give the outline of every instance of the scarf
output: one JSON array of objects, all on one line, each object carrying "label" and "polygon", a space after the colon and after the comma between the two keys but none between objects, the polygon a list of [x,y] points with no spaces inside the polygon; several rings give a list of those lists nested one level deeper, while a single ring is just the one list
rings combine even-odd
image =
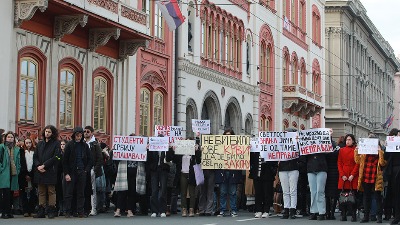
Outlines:
[{"label": "scarf", "polygon": [[17,175],[17,171],[14,159],[14,143],[12,142],[7,142],[4,144],[8,147],[10,158],[10,168],[11,176],[15,176]]}]

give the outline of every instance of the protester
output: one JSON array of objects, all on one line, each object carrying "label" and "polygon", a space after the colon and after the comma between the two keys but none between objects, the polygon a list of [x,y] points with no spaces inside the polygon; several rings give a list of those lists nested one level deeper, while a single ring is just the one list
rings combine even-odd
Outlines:
[{"label": "protester", "polygon": [[335,213],[336,205],[338,201],[339,194],[338,189],[338,178],[339,174],[338,169],[338,156],[340,147],[335,144],[337,143],[333,140],[332,135],[334,130],[330,129],[331,140],[332,146],[334,150],[332,153],[327,153],[326,159],[328,168],[327,171],[327,177],[325,189],[326,205],[326,219],[329,220],[334,220],[336,219],[334,215]]},{"label": "protester", "polygon": [[58,216],[64,216],[64,211],[65,213],[64,206],[64,201],[65,186],[63,169],[63,165],[62,160],[63,162],[63,157],[65,150],[65,149],[67,142],[66,140],[61,140],[60,143],[60,162],[58,166],[58,168],[57,175],[58,179],[56,187],[57,199],[56,197],[57,205]]},{"label": "protester", "polygon": [[25,165],[25,169],[21,173],[23,181],[21,188],[22,192],[22,200],[24,215],[24,217],[28,217],[33,214],[38,200],[37,197],[37,192],[36,185],[33,184],[34,174],[33,161],[33,157],[36,147],[35,141],[30,138],[25,138],[23,149],[24,153]]},{"label": "protester", "polygon": [[[387,188],[388,192],[387,201],[391,202],[391,205],[394,209],[394,220],[390,224],[392,225],[400,223],[400,191],[399,193],[400,187],[400,154],[398,153],[386,152],[385,157],[387,164],[384,173],[384,180],[389,183]],[[394,128],[389,132],[389,136],[400,136],[400,130]]]},{"label": "protester", "polygon": [[42,141],[38,142],[37,149],[34,154],[34,167],[36,168],[36,172],[34,176],[35,181],[38,185],[39,205],[38,213],[36,214],[35,218],[45,218],[45,212],[46,204],[48,205],[47,212],[49,220],[56,216],[56,193],[55,186],[58,180],[57,175],[58,164],[60,159],[60,143],[58,140],[58,131],[53,125],[48,125],[43,129],[42,136]]},{"label": "protester", "polygon": [[[345,137],[345,142],[346,146],[341,148],[339,152],[337,163],[337,167],[339,171],[338,182],[337,186],[339,190],[342,190],[347,192],[352,190],[357,191],[357,182],[358,178],[359,166],[355,161],[354,155],[355,151],[357,145],[356,140],[353,134],[347,134]],[[355,203],[353,204],[348,203],[345,205],[340,205],[341,215],[340,221],[347,221],[347,215],[349,211],[352,217],[350,221],[354,222],[357,220],[356,216],[357,208]]]},{"label": "protester", "polygon": [[1,199],[0,203],[2,207],[2,214],[1,218],[5,219],[14,218],[14,217],[11,211],[11,192],[17,191],[19,190],[18,177],[21,168],[19,148],[16,145],[15,136],[13,132],[9,131],[10,132],[5,133],[5,139],[3,144],[0,144],[0,199]]}]

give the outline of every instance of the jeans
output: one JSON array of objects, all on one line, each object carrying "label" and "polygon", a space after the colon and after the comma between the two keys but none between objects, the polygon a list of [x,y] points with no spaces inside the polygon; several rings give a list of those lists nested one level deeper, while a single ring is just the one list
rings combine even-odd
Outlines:
[{"label": "jeans", "polygon": [[77,170],[74,174],[70,174],[71,180],[70,182],[65,181],[65,192],[64,201],[65,211],[68,213],[72,213],[71,206],[72,201],[74,192],[75,189],[76,193],[76,209],[78,213],[84,213],[84,208],[85,198],[84,194],[85,190],[86,180],[87,175],[85,171],[81,170]]},{"label": "jeans", "polygon": [[376,215],[381,216],[382,214],[382,196],[380,191],[375,191],[375,183],[367,183],[363,182],[362,185],[364,190],[363,197],[363,201],[365,213],[368,214],[370,213],[371,209],[372,195],[374,195],[376,200],[376,207],[377,205]]},{"label": "jeans", "polygon": [[156,171],[157,172],[153,171],[151,173],[151,184],[152,192],[150,200],[151,208],[152,213],[156,213],[158,214],[162,213],[166,213],[166,207],[167,184],[168,172],[164,171],[160,168]]},{"label": "jeans", "polygon": [[200,185],[199,207],[199,212],[202,213],[209,213],[211,214],[213,210],[213,200],[215,181],[215,171],[213,170],[203,170],[204,176],[204,184]]},{"label": "jeans", "polygon": [[315,173],[308,173],[308,179],[310,188],[311,196],[311,200],[310,213],[318,213],[323,216],[326,212],[326,204],[325,193],[325,189],[327,174],[326,172],[319,172]]},{"label": "jeans", "polygon": [[226,208],[227,202],[227,198],[229,197],[230,208],[232,212],[237,212],[236,202],[237,196],[237,184],[223,183],[221,183],[220,186],[220,212],[226,212],[227,210],[227,206]]},{"label": "jeans", "polygon": [[279,178],[281,183],[283,194],[284,208],[289,209],[296,209],[297,203],[297,188],[299,175],[299,171],[298,170],[295,170],[291,171],[280,171],[279,174]]}]

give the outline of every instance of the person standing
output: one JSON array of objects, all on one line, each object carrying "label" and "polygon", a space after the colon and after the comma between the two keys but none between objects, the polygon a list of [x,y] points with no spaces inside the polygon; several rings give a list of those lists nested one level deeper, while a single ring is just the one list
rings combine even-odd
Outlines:
[{"label": "person standing", "polygon": [[326,204],[326,219],[329,220],[335,220],[335,211],[339,196],[338,185],[338,179],[339,175],[338,166],[338,160],[339,150],[340,148],[333,139],[332,137],[333,131],[334,130],[330,129],[331,141],[334,151],[330,153],[327,153],[327,157],[326,157],[328,169],[327,172],[327,177],[325,190]]},{"label": "person standing", "polygon": [[[339,171],[338,180],[338,190],[348,191],[352,190],[357,191],[357,182],[359,169],[359,165],[355,161],[354,154],[356,147],[356,140],[353,134],[347,134],[345,137],[345,142],[346,146],[341,148],[339,152],[337,163],[337,167]],[[347,214],[350,210],[352,217],[351,221],[354,222],[357,220],[356,215],[357,208],[355,203],[351,205],[340,205],[341,215],[340,221],[347,221]]]},{"label": "person standing", "polygon": [[[34,186],[32,182],[34,177],[33,158],[34,153],[36,148],[35,143],[31,138],[26,138],[24,142],[24,146],[23,146],[25,162],[26,164],[24,173],[21,172],[23,180],[22,187],[21,186],[22,194],[22,202],[24,214],[24,217],[28,217],[35,212],[34,211],[37,202],[36,187]],[[22,164],[23,159],[20,163]]]},{"label": "person standing", "polygon": [[86,201],[89,202],[88,193],[90,190],[87,189],[91,186],[91,192],[92,192],[90,200],[91,204],[91,210],[89,215],[93,216],[97,215],[97,201],[101,199],[102,193],[98,192],[96,186],[96,180],[101,178],[103,174],[103,159],[102,150],[100,146],[93,133],[94,132],[94,128],[90,126],[86,126],[84,129],[84,138],[90,149],[91,155],[93,162],[93,166],[90,172],[90,176],[88,176],[87,184],[86,188],[85,197]]},{"label": "person standing", "polygon": [[[399,224],[400,220],[400,191],[399,193],[400,187],[400,153],[386,152],[385,155],[385,160],[388,162],[384,171],[384,181],[389,183],[387,188],[388,192],[386,197],[387,205],[385,214],[391,215],[391,208],[395,209],[394,210],[394,220],[391,221],[391,225]],[[389,132],[389,136],[400,136],[400,129],[394,128]],[[388,215],[388,220],[390,217]]]},{"label": "person standing", "polygon": [[71,217],[71,204],[74,192],[75,189],[76,193],[77,206],[76,206],[79,217],[82,218],[87,217],[84,211],[85,196],[84,195],[86,183],[87,175],[88,171],[92,168],[92,159],[90,149],[88,145],[84,141],[83,135],[83,131],[82,127],[75,127],[73,131],[72,140],[66,145],[63,157],[63,167],[65,182],[65,194],[64,198],[65,216],[67,218]]},{"label": "person standing", "polygon": [[18,177],[21,168],[19,148],[16,145],[14,132],[8,131],[10,132],[5,133],[5,139],[3,144],[0,144],[0,203],[2,207],[2,214],[1,218],[5,219],[14,218],[11,212],[11,192],[19,190]]},{"label": "person standing", "polygon": [[[377,223],[382,223],[382,201],[383,181],[383,168],[386,164],[384,157],[384,153],[379,144],[378,152],[379,153],[375,155],[371,154],[358,154],[358,148],[354,152],[354,158],[356,163],[360,165],[359,167],[358,188],[359,191],[363,191],[364,216],[360,222],[363,223],[369,222],[372,198],[372,195],[374,195],[376,200],[377,208],[376,217],[377,215]],[[377,136],[373,134],[369,134],[369,138],[377,138]]]},{"label": "person standing", "polygon": [[58,130],[52,125],[48,125],[43,129],[42,136],[42,141],[39,142],[36,150],[33,157],[34,159],[34,166],[36,170],[34,177],[35,183],[39,184],[38,185],[39,207],[38,212],[35,216],[35,218],[45,218],[46,212],[45,214],[46,202],[48,206],[47,212],[49,220],[56,216],[56,192],[55,187],[57,183],[57,173],[58,165],[60,158],[60,143],[58,140]]}]

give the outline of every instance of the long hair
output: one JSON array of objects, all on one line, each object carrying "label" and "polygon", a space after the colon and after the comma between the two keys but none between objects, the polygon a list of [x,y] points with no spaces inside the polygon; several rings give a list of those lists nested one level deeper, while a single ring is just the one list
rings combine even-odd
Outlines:
[{"label": "long hair", "polygon": [[223,135],[227,135],[225,134],[230,133],[230,135],[235,135],[235,134],[232,128],[229,128],[225,129],[225,130],[223,134]]},{"label": "long hair", "polygon": [[388,135],[389,136],[397,136],[399,132],[400,131],[396,128],[392,128],[394,129],[391,129]]},{"label": "long hair", "polygon": [[36,143],[31,137],[27,137],[24,141],[24,143],[22,147],[24,150],[28,150],[26,145],[25,142],[26,140],[30,140],[32,144],[32,146],[30,150],[34,150],[36,147]]},{"label": "long hair", "polygon": [[47,125],[47,126],[43,128],[42,132],[42,136],[43,140],[47,139],[45,137],[45,131],[46,129],[50,129],[52,131],[52,135],[51,135],[50,139],[57,139],[58,137],[58,131],[56,127],[52,125]]},{"label": "long hair", "polygon": [[346,142],[347,138],[347,137],[351,137],[351,138],[353,141],[353,145],[351,146],[357,146],[357,144],[355,136],[352,134],[347,134],[344,139]]},{"label": "long hair", "polygon": [[6,141],[6,139],[9,134],[11,134],[13,136],[13,140],[14,146],[16,144],[15,133],[11,131],[9,131],[5,133],[4,136],[4,144]]}]

